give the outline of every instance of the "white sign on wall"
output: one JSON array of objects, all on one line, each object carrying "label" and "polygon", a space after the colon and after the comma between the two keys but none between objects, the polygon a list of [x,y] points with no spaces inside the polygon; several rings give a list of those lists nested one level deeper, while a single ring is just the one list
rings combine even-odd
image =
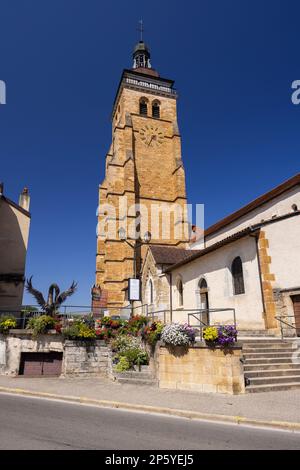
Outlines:
[{"label": "white sign on wall", "polygon": [[128,280],[128,300],[131,301],[136,301],[140,300],[140,281],[141,280],[132,278]]}]

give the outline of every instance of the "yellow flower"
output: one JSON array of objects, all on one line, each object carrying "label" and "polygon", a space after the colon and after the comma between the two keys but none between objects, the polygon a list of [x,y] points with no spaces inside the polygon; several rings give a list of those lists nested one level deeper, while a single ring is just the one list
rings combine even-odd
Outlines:
[{"label": "yellow flower", "polygon": [[218,335],[218,331],[216,327],[206,327],[204,330],[203,334],[203,338],[207,341],[213,341],[217,339]]}]

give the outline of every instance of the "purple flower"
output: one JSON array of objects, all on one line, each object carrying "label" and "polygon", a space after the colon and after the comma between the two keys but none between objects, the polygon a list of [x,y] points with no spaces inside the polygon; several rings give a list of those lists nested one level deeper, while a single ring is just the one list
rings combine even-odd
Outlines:
[{"label": "purple flower", "polygon": [[226,325],[218,327],[218,337],[217,342],[222,346],[227,346],[231,344],[235,341],[237,337],[237,333],[238,333],[236,329],[233,325]]}]

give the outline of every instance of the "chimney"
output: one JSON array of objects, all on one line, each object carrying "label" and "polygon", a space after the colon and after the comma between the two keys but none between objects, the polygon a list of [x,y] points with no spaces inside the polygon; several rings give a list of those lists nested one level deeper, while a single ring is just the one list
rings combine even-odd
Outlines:
[{"label": "chimney", "polygon": [[4,194],[4,183],[2,182],[0,182],[0,196],[3,196]]},{"label": "chimney", "polygon": [[29,192],[27,187],[25,187],[20,195],[19,200],[19,206],[26,210],[27,211],[29,211],[30,201],[30,199]]}]

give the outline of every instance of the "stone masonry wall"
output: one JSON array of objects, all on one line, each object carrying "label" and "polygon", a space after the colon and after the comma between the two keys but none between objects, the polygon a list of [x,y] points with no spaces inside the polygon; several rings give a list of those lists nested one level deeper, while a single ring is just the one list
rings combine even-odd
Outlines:
[{"label": "stone masonry wall", "polygon": [[239,394],[245,392],[243,365],[240,360],[241,358],[241,347],[234,347],[229,354],[220,349],[212,349],[204,345],[196,345],[185,350],[181,347],[177,347],[170,349],[161,345],[159,352],[159,370],[158,375],[160,388],[187,390],[202,392],[224,393],[231,394]]},{"label": "stone masonry wall", "polygon": [[63,352],[62,372],[61,376],[106,376],[108,372],[108,349],[104,341],[97,340],[95,341],[66,341],[59,335],[41,335],[37,338],[34,338],[26,332],[13,333],[13,331],[8,335],[0,335],[0,375],[18,376],[19,372],[21,355],[22,352],[40,352],[44,353],[55,352]]},{"label": "stone masonry wall", "polygon": [[103,376],[107,375],[108,367],[108,349],[104,342],[98,340],[93,342],[75,341],[66,341],[64,347],[64,358],[63,362],[62,375],[69,376],[80,376],[84,375],[93,376]]}]

